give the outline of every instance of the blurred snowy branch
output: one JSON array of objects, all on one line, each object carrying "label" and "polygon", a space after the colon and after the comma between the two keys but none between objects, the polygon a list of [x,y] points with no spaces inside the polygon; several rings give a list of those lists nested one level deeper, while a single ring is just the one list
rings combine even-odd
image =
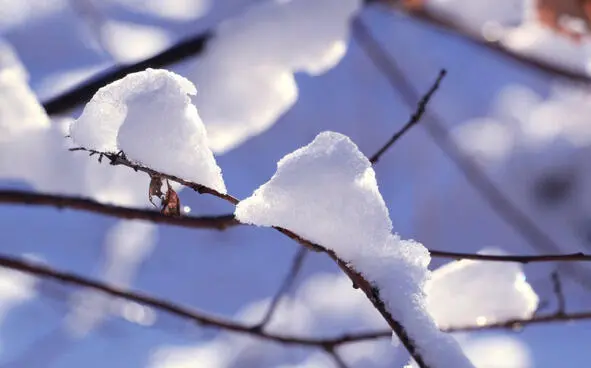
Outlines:
[{"label": "blurred snowy branch", "polygon": [[[214,31],[209,31],[189,37],[166,50],[154,56],[136,63],[114,67],[95,76],[66,92],[44,102],[43,106],[49,115],[55,115],[60,114],[87,102],[98,89],[131,73],[140,71],[149,68],[159,68],[168,66],[198,55],[204,51],[207,43],[214,35]],[[584,73],[571,70],[540,59],[518,54],[497,42],[484,39],[458,24],[447,19],[443,16],[425,10],[421,7],[412,7],[411,12],[400,5],[400,1],[382,0],[365,0],[365,4],[374,4],[387,11],[406,11],[408,15],[422,22],[439,27],[467,41],[500,54],[515,62],[539,71],[549,76],[556,76],[587,84],[591,83],[591,77]]]}]

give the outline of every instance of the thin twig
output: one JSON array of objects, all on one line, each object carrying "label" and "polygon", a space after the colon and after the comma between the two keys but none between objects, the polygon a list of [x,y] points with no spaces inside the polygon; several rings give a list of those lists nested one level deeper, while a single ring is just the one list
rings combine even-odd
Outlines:
[{"label": "thin twig", "polygon": [[521,330],[523,327],[531,325],[536,325],[548,323],[569,322],[587,320],[591,320],[591,312],[587,311],[583,312],[579,312],[566,314],[560,314],[554,313],[549,315],[539,316],[534,316],[530,318],[518,319],[514,319],[498,322],[479,325],[460,326],[456,327],[442,328],[443,331],[450,332],[460,332],[483,331],[504,329]]},{"label": "thin twig", "polygon": [[144,209],[138,209],[107,204],[98,202],[91,199],[72,196],[35,193],[16,190],[0,190],[0,203],[4,203],[49,206],[79,210],[125,219],[135,219],[148,221],[159,224],[165,224],[191,228],[202,228],[224,230],[233,226],[239,225],[232,214],[216,216],[193,216],[175,217],[162,215],[160,212]]},{"label": "thin twig", "polygon": [[553,271],[551,275],[553,287],[553,291],[556,297],[557,301],[557,308],[556,315],[565,315],[566,311],[566,303],[564,294],[562,289],[562,285],[560,279],[560,277],[557,271]]},{"label": "thin twig", "polygon": [[277,308],[281,300],[286,293],[290,290],[298,275],[301,269],[304,262],[305,258],[308,253],[308,249],[304,247],[298,248],[298,250],[292,262],[291,267],[289,271],[286,275],[278,291],[273,298],[269,307],[265,315],[259,324],[258,327],[262,329],[269,323]]},{"label": "thin twig", "polygon": [[[482,172],[478,166],[467,156],[461,150],[449,136],[441,118],[434,113],[426,112],[423,117],[423,125],[432,139],[443,152],[458,168],[471,185],[481,196],[495,213],[509,226],[513,229],[534,248],[542,249],[546,253],[560,253],[561,248],[530,219],[527,215],[507,198],[488,176]],[[353,37],[366,53],[377,69],[383,74],[394,90],[400,93],[408,106],[413,106],[419,98],[411,83],[400,69],[392,56],[385,51],[361,19],[357,18],[353,23]]]},{"label": "thin twig", "polygon": [[335,364],[338,368],[348,368],[348,366],[341,356],[339,354],[335,349],[330,349],[326,351],[332,358]]},{"label": "thin twig", "polygon": [[378,162],[382,155],[410,129],[420,121],[432,96],[438,89],[442,80],[446,74],[446,70],[442,69],[437,78],[429,90],[421,99],[418,103],[416,109],[410,117],[409,121],[386,142],[375,154],[370,157],[369,161],[374,165]]},{"label": "thin twig", "polygon": [[582,261],[588,262],[591,261],[591,256],[580,252],[567,254],[530,255],[496,255],[478,254],[433,250],[429,250],[431,257],[455,259],[466,259],[482,261],[503,262],[509,262],[525,264],[531,263],[550,262],[555,262],[559,261],[563,262]]}]

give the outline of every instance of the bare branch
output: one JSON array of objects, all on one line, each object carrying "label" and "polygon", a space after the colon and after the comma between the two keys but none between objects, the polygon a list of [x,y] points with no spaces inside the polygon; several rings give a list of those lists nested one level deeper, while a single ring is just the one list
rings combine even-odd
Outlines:
[{"label": "bare branch", "polygon": [[133,219],[149,221],[155,223],[172,225],[191,228],[203,228],[223,230],[240,224],[234,218],[233,214],[222,215],[218,216],[206,216],[198,217],[194,216],[178,217],[165,216],[156,211],[144,209],[137,209],[101,203],[90,199],[63,195],[57,195],[34,193],[16,190],[0,190],[0,203],[8,203],[47,206],[80,210],[125,219]]},{"label": "bare branch", "polygon": [[423,115],[426,111],[426,108],[432,97],[439,87],[441,82],[446,75],[446,71],[442,69],[433,85],[425,95],[420,100],[415,111],[411,116],[408,122],[385,143],[369,160],[374,165],[378,162],[382,155],[412,127],[418,123]]},{"label": "bare branch", "polygon": [[[460,170],[462,174],[487,203],[492,210],[510,227],[533,247],[539,249],[544,253],[560,253],[561,248],[530,219],[527,215],[507,198],[488,176],[483,173],[477,165],[457,147],[455,143],[449,136],[446,128],[441,119],[433,112],[426,112],[423,116],[423,125],[432,139],[443,152]],[[392,56],[385,51],[359,17],[353,23],[353,37],[366,53],[379,71],[383,74],[394,90],[400,93],[408,106],[413,106],[419,98],[411,83],[400,69]]]},{"label": "bare branch", "polygon": [[514,319],[498,322],[480,325],[461,326],[445,328],[442,328],[443,331],[450,332],[459,332],[480,331],[505,329],[520,330],[524,327],[530,325],[535,325],[549,323],[569,322],[587,320],[591,320],[591,312],[576,312],[578,313],[560,314],[554,314],[539,316],[535,316],[530,318],[520,319]]},{"label": "bare branch", "polygon": [[580,261],[584,261],[586,262],[591,261],[591,255],[587,255],[583,253],[559,254],[554,255],[550,254],[546,255],[496,255],[478,254],[453,252],[433,250],[429,250],[432,257],[456,259],[456,260],[463,259],[468,259],[481,261],[504,262],[509,262],[525,264],[530,263],[551,262],[555,262],[559,261],[563,262]]},{"label": "bare branch", "polygon": [[[364,292],[374,307],[382,316],[417,363],[420,368],[428,368],[428,366],[419,352],[414,342],[410,337],[402,324],[393,318],[391,314],[387,309],[379,294],[379,290],[371,285],[360,273],[353,269],[351,265],[339,258],[335,252],[318,244],[309,241],[295,233],[287,229],[279,227],[272,227],[276,230],[296,241],[303,246],[315,251],[325,253],[347,274],[353,283]],[[188,181],[173,175],[162,173],[147,167],[130,162],[125,156],[124,152],[114,153],[107,153],[99,152],[83,148],[75,148],[70,151],[86,151],[90,153],[99,155],[99,162],[104,157],[108,158],[111,165],[119,165],[126,166],[135,170],[144,172],[152,176],[157,175],[165,179],[171,180],[186,186],[200,193],[213,195],[234,205],[239,203],[238,199],[228,194],[224,194],[200,184]]]},{"label": "bare branch", "polygon": [[[210,229],[225,230],[231,227],[243,225],[235,219],[233,214],[228,214],[216,216],[194,216],[172,217],[163,215],[156,211],[144,209],[139,209],[124,207],[101,203],[90,199],[71,196],[46,194],[15,190],[0,190],[0,203],[51,206],[61,209],[65,208],[86,211],[93,213],[125,219],[134,219],[148,221],[158,224],[163,224],[198,229]],[[469,259],[483,261],[528,263],[551,262],[567,262],[576,261],[587,262],[591,261],[591,255],[581,253],[534,255],[493,255],[453,252],[428,249],[432,257],[454,259]],[[297,263],[292,266],[292,272],[294,267]]]},{"label": "bare branch", "polygon": [[566,309],[566,304],[565,297],[563,293],[562,286],[558,272],[554,271],[551,275],[553,286],[553,290],[555,295],[557,299],[557,308],[556,315],[565,315]]},{"label": "bare branch", "polygon": [[71,273],[55,270],[48,266],[41,264],[0,254],[0,266],[62,283],[83,287],[97,291],[116,297],[135,302],[178,317],[192,321],[200,325],[248,335],[285,344],[308,346],[325,349],[357,341],[376,339],[376,334],[362,334],[323,339],[315,338],[307,338],[277,334],[263,331],[255,326],[249,326],[218,317],[211,316],[196,310],[178,305],[146,294],[127,290]]},{"label": "bare branch", "polygon": [[259,324],[258,327],[262,329],[268,324],[276,310],[282,298],[291,288],[301,269],[304,262],[305,258],[308,253],[308,248],[303,247],[298,250],[292,262],[292,265],[289,271],[286,275],[278,291],[273,298],[269,307],[265,315]]},{"label": "bare branch", "polygon": [[332,358],[335,364],[338,368],[348,368],[348,366],[346,363],[335,349],[331,349],[327,350],[327,352]]}]

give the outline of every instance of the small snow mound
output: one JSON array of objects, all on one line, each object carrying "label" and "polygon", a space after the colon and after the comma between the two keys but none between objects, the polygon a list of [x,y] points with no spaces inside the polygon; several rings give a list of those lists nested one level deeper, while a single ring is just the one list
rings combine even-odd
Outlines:
[{"label": "small snow mound", "polygon": [[368,160],[348,137],[334,132],[323,132],[310,144],[287,155],[278,162],[277,171],[270,181],[257,189],[251,197],[242,201],[235,210],[238,221],[264,226],[278,225],[287,227],[311,241],[317,242],[329,247],[356,248],[365,242],[382,243],[391,231],[392,225],[384,202],[378,190],[375,174]]},{"label": "small snow mound", "polygon": [[433,277],[427,285],[427,308],[439,326],[443,327],[493,323],[518,318],[529,318],[534,314],[537,308],[539,299],[525,278],[520,264],[466,260],[460,260],[445,265],[433,272]]},{"label": "small snow mound", "polygon": [[293,231],[307,239],[329,248],[378,288],[380,297],[395,320],[400,321],[410,336],[416,343],[428,364],[434,366],[473,367],[454,339],[439,330],[427,311],[423,289],[429,275],[428,266],[430,259],[427,249],[420,243],[400,239],[398,235],[392,235],[392,225],[387,208],[379,191],[374,171],[369,161],[349,138],[339,133],[323,132],[316,137],[312,143],[289,154],[279,161],[277,170],[273,177],[237,206],[235,214],[238,221],[263,226],[281,226]]},{"label": "small snow mound", "polygon": [[205,128],[196,108],[188,96],[196,94],[195,86],[187,79],[167,70],[146,69],[145,71],[133,73],[100,89],[86,106],[82,114],[70,127],[70,135],[76,144],[86,148],[104,152],[114,152],[123,151],[129,159],[156,170],[207,186],[222,193],[226,192],[220,169],[217,165],[208,144]]}]

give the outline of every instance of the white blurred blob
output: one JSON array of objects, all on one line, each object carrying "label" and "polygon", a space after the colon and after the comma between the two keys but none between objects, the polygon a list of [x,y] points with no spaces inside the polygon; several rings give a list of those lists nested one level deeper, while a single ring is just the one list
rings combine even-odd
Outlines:
[{"label": "white blurred blob", "polygon": [[[130,285],[139,266],[151,253],[156,242],[156,227],[152,224],[143,221],[119,221],[107,234],[105,242],[105,249],[106,257],[101,267],[100,273],[106,282],[121,287],[126,287]],[[91,290],[81,290],[73,295],[72,310],[66,318],[66,327],[73,336],[84,336],[109,315],[114,307],[115,312],[131,322],[146,325],[153,324],[155,317],[153,312],[145,307],[127,302],[119,302],[111,297]]]},{"label": "white blurred blob", "polygon": [[178,21],[186,21],[198,19],[207,13],[210,8],[212,0],[150,0],[108,0],[108,1],[125,7],[133,11]]},{"label": "white blurred blob", "polygon": [[168,33],[161,28],[116,21],[112,20],[108,20],[103,23],[100,30],[103,45],[110,54],[116,61],[124,63],[131,63],[151,57],[166,48],[172,42],[171,37]]},{"label": "white blurred blob", "polygon": [[[527,282],[523,273],[521,265],[517,263],[477,261],[471,260],[462,260],[449,263],[439,268],[432,273],[432,278],[426,285],[427,299],[427,309],[440,327],[478,325],[520,318],[529,318],[534,314],[538,306],[539,298]],[[500,254],[500,252],[489,252],[485,254]]]},{"label": "white blurred blob", "polygon": [[489,337],[479,337],[471,338],[461,342],[462,347],[468,356],[476,366],[478,368],[528,368],[533,367],[528,347],[521,341],[511,336],[505,336],[500,335]]},{"label": "white blurred blob", "polygon": [[28,300],[30,300],[36,297],[37,293],[35,289],[37,281],[35,277],[24,273],[5,268],[0,268],[0,321],[2,321],[7,313],[15,306]]},{"label": "white blurred blob", "polygon": [[28,80],[28,75],[18,58],[12,47],[4,41],[0,39],[0,144],[16,139],[23,138],[26,134],[40,130],[47,130],[50,126],[50,121],[42,107],[38,103],[36,97],[27,84]]},{"label": "white blurred blob", "polygon": [[123,318],[132,323],[144,326],[151,326],[155,323],[157,318],[155,313],[152,309],[137,303],[128,301],[121,300],[120,303],[114,304],[112,306],[112,310],[113,314],[120,314]]},{"label": "white blurred blob", "polygon": [[41,1],[37,0],[0,0],[0,29],[7,30],[17,27],[22,26],[25,22],[29,22],[37,20],[62,9],[68,5],[68,0],[45,0]]},{"label": "white blurred blob", "polygon": [[360,7],[361,0],[286,0],[261,2],[252,6],[242,15],[226,21],[216,30],[214,39],[209,42],[205,53],[195,61],[186,65],[186,74],[197,86],[200,93],[195,102],[206,125],[212,150],[217,153],[223,153],[239,145],[250,137],[261,133],[271,127],[281,115],[297,101],[298,90],[293,74],[302,71],[314,75],[324,73],[338,63],[345,53],[349,29],[349,20]]},{"label": "white blurred blob", "polygon": [[461,149],[472,156],[482,161],[488,161],[497,162],[506,158],[512,152],[514,141],[513,133],[503,124],[491,118],[481,118],[479,119],[474,119],[469,123],[457,127],[453,132],[454,138]]}]

